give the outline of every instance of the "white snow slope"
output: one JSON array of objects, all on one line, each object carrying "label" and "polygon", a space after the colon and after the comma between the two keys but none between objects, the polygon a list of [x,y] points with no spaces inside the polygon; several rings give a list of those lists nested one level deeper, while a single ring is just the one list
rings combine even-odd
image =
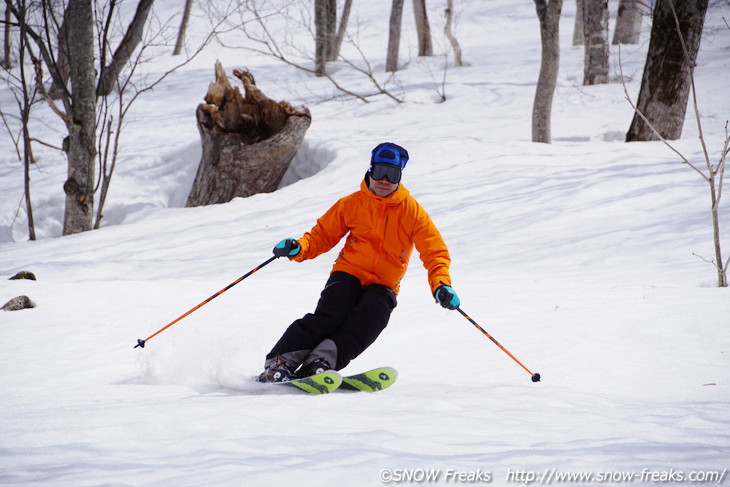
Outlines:
[{"label": "white snow slope", "polygon": [[[662,143],[623,143],[632,115],[619,78],[617,48],[612,46],[611,84],[582,87],[583,48],[571,46],[575,2],[565,2],[561,24],[561,66],[552,119],[553,144],[530,142],[531,110],[540,59],[539,29],[533,2],[492,1],[459,3],[458,35],[468,67],[448,69],[442,86],[444,56],[417,58],[410,2],[406,2],[400,70],[387,86],[406,101],[400,104],[388,98],[321,100],[332,85],[266,57],[231,47],[214,46],[136,103],[124,132],[122,153],[107,202],[105,224],[100,230],[60,238],[66,164],[63,155],[38,145],[32,183],[38,241],[27,241],[21,167],[6,133],[0,141],[0,303],[25,293],[38,307],[0,315],[0,485],[270,486],[274,485],[373,486],[389,483],[473,484],[570,483],[574,485],[684,483],[701,480],[727,483],[730,459],[730,290],[717,288],[714,269],[698,257],[713,258],[709,186]],[[273,246],[282,238],[301,236],[336,199],[357,190],[373,147],[386,139],[402,144],[412,154],[403,181],[437,223],[451,251],[453,284],[469,314],[532,371],[543,375],[539,383],[462,317],[433,303],[419,259],[414,256],[389,326],[377,342],[345,370],[354,372],[380,365],[396,366],[401,376],[393,387],[376,395],[336,393],[318,398],[252,382],[267,352],[290,322],[313,309],[338,249],[302,265],[278,259],[139,348],[134,345],[270,257]],[[183,208],[201,152],[193,113],[211,81],[216,58],[228,69],[249,67],[267,96],[309,106],[314,117],[305,142],[281,190],[210,207]],[[712,1],[696,69],[697,95],[709,152],[717,163],[730,110],[730,34],[727,1]],[[361,45],[382,82],[388,7],[383,2],[356,2]],[[641,45],[622,47],[621,57],[630,95],[636,100],[649,38],[649,21],[645,19]],[[704,168],[691,104],[682,137],[674,146]],[[61,126],[49,111],[37,108],[37,135],[60,141]],[[444,53],[442,1],[429,2],[437,53]],[[330,66],[347,86],[367,91],[368,83],[337,62]],[[730,214],[726,200],[720,206],[722,240],[730,256]],[[20,269],[35,272],[38,281],[6,280]],[[12,108],[10,91],[1,89],[0,104]],[[167,55],[159,61],[159,73],[171,62]]]}]

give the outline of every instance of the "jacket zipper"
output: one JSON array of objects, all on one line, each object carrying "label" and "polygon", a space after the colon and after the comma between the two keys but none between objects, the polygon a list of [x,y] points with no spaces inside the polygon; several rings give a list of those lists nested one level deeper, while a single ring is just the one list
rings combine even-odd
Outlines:
[{"label": "jacket zipper", "polygon": [[[383,200],[376,227],[376,235],[380,240],[373,262],[371,273],[374,279],[379,262],[384,252],[385,231],[387,227],[388,218],[386,214],[387,208],[387,203]],[[382,237],[381,234],[381,228],[382,230]]]}]

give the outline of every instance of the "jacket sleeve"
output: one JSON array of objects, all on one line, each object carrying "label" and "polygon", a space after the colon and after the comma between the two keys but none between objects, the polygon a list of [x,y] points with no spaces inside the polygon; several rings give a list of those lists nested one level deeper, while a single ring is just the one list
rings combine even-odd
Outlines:
[{"label": "jacket sleeve", "polygon": [[289,258],[298,262],[314,258],[332,249],[342,238],[349,231],[344,218],[343,209],[346,198],[342,198],[337,202],[321,217],[317,221],[314,227],[308,232],[303,235],[298,241],[301,246],[301,250],[297,255]]},{"label": "jacket sleeve", "polygon": [[447,285],[451,285],[451,280],[449,269],[451,259],[446,245],[439,231],[429,216],[423,208],[418,205],[417,212],[417,218],[413,236],[413,241],[425,268],[428,272],[428,279],[432,295],[433,295],[442,282]]}]

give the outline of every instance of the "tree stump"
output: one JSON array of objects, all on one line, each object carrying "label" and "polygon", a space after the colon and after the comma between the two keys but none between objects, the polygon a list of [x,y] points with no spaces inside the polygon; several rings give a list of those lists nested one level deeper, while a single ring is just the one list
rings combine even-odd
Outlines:
[{"label": "tree stump", "polygon": [[196,117],[202,143],[202,154],[196,177],[186,203],[187,207],[224,203],[236,197],[245,197],[264,192],[273,192],[277,187],[303,140],[311,121],[311,115],[306,107],[293,107],[285,101],[276,102],[268,98],[256,87],[253,75],[248,71],[234,70],[233,74],[244,84],[245,96],[241,95],[238,87],[231,86],[220,62],[216,62],[215,69],[216,82],[210,84],[204,102],[196,108]]}]

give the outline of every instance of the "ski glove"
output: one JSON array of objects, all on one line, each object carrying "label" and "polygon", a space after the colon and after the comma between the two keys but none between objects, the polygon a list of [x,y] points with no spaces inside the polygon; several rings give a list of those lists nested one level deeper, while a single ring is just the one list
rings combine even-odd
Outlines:
[{"label": "ski glove", "polygon": [[435,291],[434,295],[439,304],[443,307],[447,309],[453,310],[458,308],[460,304],[460,300],[454,289],[447,285],[442,285]]},{"label": "ski glove", "polygon": [[283,239],[274,247],[273,252],[276,257],[281,257],[285,256],[289,257],[297,255],[301,249],[300,245],[296,239]]}]

